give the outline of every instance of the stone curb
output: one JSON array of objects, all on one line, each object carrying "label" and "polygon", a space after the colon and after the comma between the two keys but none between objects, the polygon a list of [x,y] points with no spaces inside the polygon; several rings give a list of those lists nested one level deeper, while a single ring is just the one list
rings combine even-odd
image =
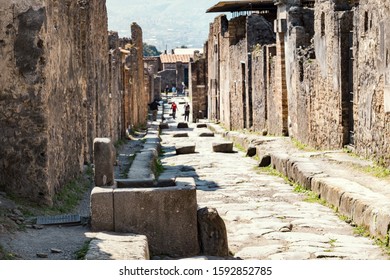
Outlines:
[{"label": "stone curb", "polygon": [[159,125],[152,123],[148,129],[148,131],[145,137],[146,141],[145,142],[142,150],[138,153],[136,155],[132,163],[128,173],[128,179],[148,179],[155,180],[156,168],[157,161],[159,152],[161,149],[159,134]]},{"label": "stone curb", "polygon": [[292,156],[285,152],[281,145],[275,146],[271,145],[269,140],[258,139],[261,137],[244,135],[237,132],[227,132],[218,125],[209,123],[208,126],[211,130],[240,145],[246,149],[252,145],[256,145],[257,156],[261,157],[265,153],[271,156],[271,166],[290,180],[319,195],[319,197],[336,208],[343,215],[347,216],[357,225],[366,227],[372,236],[380,238],[386,238],[390,232],[390,206],[389,199],[385,196],[379,193],[374,192],[368,188],[356,182],[344,178],[331,176],[308,158]]}]

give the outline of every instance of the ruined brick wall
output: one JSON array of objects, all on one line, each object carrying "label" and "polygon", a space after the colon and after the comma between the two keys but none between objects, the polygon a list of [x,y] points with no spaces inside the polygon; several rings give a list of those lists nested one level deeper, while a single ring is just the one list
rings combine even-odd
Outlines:
[{"label": "ruined brick wall", "polygon": [[253,105],[253,131],[262,131],[263,129],[267,129],[267,65],[267,53],[265,47],[258,46],[258,49],[252,52],[252,75]]},{"label": "ruined brick wall", "polygon": [[190,81],[189,79],[190,98],[192,101],[192,111],[193,121],[196,122],[200,119],[207,117],[207,63],[206,58],[201,56],[196,56],[194,61],[189,64],[189,73]]},{"label": "ruined brick wall", "polygon": [[229,51],[229,92],[221,91],[221,95],[225,95],[230,93],[231,104],[229,113],[230,115],[231,124],[230,128],[234,130],[241,129],[246,127],[246,122],[247,102],[246,98],[248,82],[247,76],[248,72],[248,47],[246,35],[246,16],[239,16],[241,17],[234,18],[229,21],[229,44],[230,42]]},{"label": "ruined brick wall", "polygon": [[84,162],[91,161],[93,137],[110,135],[110,129],[106,119],[109,114],[109,91],[107,53],[108,49],[107,32],[107,21],[105,1],[92,0],[76,1],[52,1],[26,0],[10,1],[0,0],[0,26],[2,30],[0,40],[1,69],[0,82],[0,128],[2,134],[0,148],[0,184],[5,190],[41,203],[51,204],[53,195],[67,183],[81,172]]},{"label": "ruined brick wall", "polygon": [[318,68],[317,75],[314,77],[316,86],[316,97],[313,101],[312,108],[313,116],[311,126],[312,142],[315,147],[326,148],[341,148],[347,142],[346,137],[348,131],[348,127],[347,123],[348,117],[345,113],[348,105],[347,99],[348,95],[348,73],[346,67],[348,67],[348,38],[350,30],[352,30],[352,14],[348,9],[348,5],[342,5],[349,1],[318,1],[315,6],[315,31],[314,42],[316,61]]},{"label": "ruined brick wall", "polygon": [[131,44],[127,44],[127,54],[125,58],[125,93],[124,91],[125,97],[125,125],[127,129],[131,129],[135,127],[144,126],[146,123],[148,111],[149,94],[146,90],[145,83],[143,54],[142,29],[137,23],[131,23],[131,35],[132,33]]},{"label": "ruined brick wall", "polygon": [[228,21],[225,15],[220,15],[214,19],[214,22],[210,26],[209,35],[207,45],[208,89],[208,117],[212,120],[221,120],[226,127],[230,127],[230,121],[229,116],[224,113],[230,111],[230,101],[227,96],[227,99],[222,99],[226,97],[226,96],[220,96],[220,91],[229,90],[228,77],[228,48],[225,46],[228,46]]},{"label": "ruined brick wall", "polygon": [[354,81],[353,89],[354,93],[355,147],[356,152],[362,155],[376,160],[390,167],[390,147],[389,143],[390,135],[390,28],[388,23],[388,19],[390,15],[390,3],[385,0],[361,0],[359,5],[354,11],[354,43],[353,47],[354,53]]},{"label": "ruined brick wall", "polygon": [[288,12],[288,28],[286,44],[286,82],[288,94],[288,135],[305,143],[309,143],[310,139],[310,122],[312,114],[310,110],[310,106],[311,94],[314,94],[314,87],[310,83],[317,75],[310,76],[305,80],[305,74],[307,69],[314,58],[314,50],[311,41],[314,35],[314,10],[310,8],[305,8],[299,5],[295,6],[291,6]]},{"label": "ruined brick wall", "polygon": [[272,77],[274,77],[274,81],[272,82],[272,86],[268,96],[269,97],[268,118],[268,132],[273,135],[285,135],[287,128],[287,117],[288,113],[287,100],[287,90],[285,72],[285,45],[284,47],[285,40],[284,33],[276,33],[276,55],[272,59]]},{"label": "ruined brick wall", "polygon": [[109,102],[109,106],[110,110],[109,114],[110,123],[109,121],[110,129],[110,137],[113,143],[119,140],[123,136],[123,108],[122,104],[123,94],[123,80],[121,54],[119,47],[120,47],[120,41],[119,36],[117,32],[109,32],[108,38],[109,42]]}]

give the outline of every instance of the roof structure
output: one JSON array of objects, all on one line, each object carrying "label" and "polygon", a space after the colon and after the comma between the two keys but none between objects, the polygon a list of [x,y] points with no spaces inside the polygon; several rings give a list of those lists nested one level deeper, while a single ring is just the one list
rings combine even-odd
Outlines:
[{"label": "roof structure", "polygon": [[161,63],[165,64],[168,63],[177,63],[175,62],[189,63],[190,61],[191,55],[187,54],[179,55],[181,54],[162,54],[161,56],[160,54]]},{"label": "roof structure", "polygon": [[[280,2],[273,0],[254,0],[250,1],[244,0],[237,0],[235,1],[223,1],[219,2],[207,10],[206,13],[236,12],[267,11],[277,11],[277,6]],[[309,5],[315,2],[314,0],[303,0],[302,3],[303,4]]]},{"label": "roof structure", "polygon": [[234,12],[253,11],[257,11],[276,10],[278,6],[275,6],[274,0],[254,0],[250,1],[223,1],[219,2],[207,10],[206,13]]}]

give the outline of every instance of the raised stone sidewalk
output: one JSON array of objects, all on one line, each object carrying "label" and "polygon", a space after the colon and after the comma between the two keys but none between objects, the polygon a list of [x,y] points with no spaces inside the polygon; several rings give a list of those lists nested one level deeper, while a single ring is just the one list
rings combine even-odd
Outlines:
[{"label": "raised stone sidewalk", "polygon": [[233,142],[246,149],[256,147],[256,154],[261,162],[265,158],[270,157],[271,166],[292,181],[317,194],[322,199],[337,209],[339,213],[348,217],[357,225],[366,227],[372,236],[386,240],[390,230],[390,181],[386,179],[380,179],[363,171],[366,167],[375,166],[372,162],[350,155],[343,151],[307,151],[296,148],[290,138],[262,136],[226,131],[216,124],[208,123],[210,130],[222,135],[228,140]]}]

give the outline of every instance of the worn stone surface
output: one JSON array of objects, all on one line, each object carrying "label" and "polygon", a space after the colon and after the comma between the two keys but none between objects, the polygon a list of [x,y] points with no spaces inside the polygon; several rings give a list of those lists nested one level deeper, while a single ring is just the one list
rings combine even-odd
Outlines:
[{"label": "worn stone surface", "polygon": [[114,222],[115,216],[114,218],[114,213],[113,188],[108,188],[94,187],[91,193],[91,203],[90,201],[91,209],[91,229],[94,231],[114,231]]},{"label": "worn stone surface", "polygon": [[[166,152],[160,161],[168,167],[162,174],[178,177],[193,174],[197,187],[197,198],[199,207],[215,207],[226,225],[229,248],[235,258],[250,259],[293,259],[297,260],[322,258],[343,259],[384,259],[388,258],[371,239],[358,236],[354,233],[354,227],[338,218],[333,210],[318,203],[306,202],[307,196],[303,193],[294,192],[294,187],[285,182],[282,178],[253,170],[258,163],[255,159],[247,157],[240,150],[236,153],[213,153],[210,148],[213,138],[196,138],[197,153],[190,157],[176,156],[172,144],[173,138],[169,136],[169,130],[161,136],[163,147]],[[372,188],[388,197],[387,185],[372,178],[368,179],[355,169],[351,168],[349,164],[360,164],[359,160],[348,155],[342,156],[341,153],[300,151],[296,149],[289,139],[283,138],[257,136],[256,144],[263,146],[260,150],[266,151],[279,162],[274,165],[289,178],[312,177],[308,182],[325,177],[324,172],[336,182],[337,177],[357,181],[367,189]],[[371,205],[377,205],[377,210],[373,210],[362,203],[373,195],[366,195],[364,200],[353,199],[353,194],[350,189],[346,200],[351,202],[355,210],[356,220],[366,221],[372,233],[376,227],[376,236],[380,236],[379,231],[379,216],[382,225],[387,223],[386,207],[383,207],[382,200],[372,200]],[[328,199],[333,199],[335,193],[331,189],[320,191]],[[221,133],[214,136],[222,140],[222,135],[229,135],[216,128]],[[340,181],[339,187],[348,185],[347,181]],[[197,135],[195,130],[188,134],[192,137]],[[379,209],[383,209],[375,220],[373,213],[380,213]],[[318,169],[309,167],[308,161]],[[192,166],[192,171],[182,166]],[[247,138],[251,144],[255,141]],[[177,128],[171,128],[172,132]]]},{"label": "worn stone surface", "polygon": [[197,232],[197,207],[196,190],[191,187],[168,187],[164,188],[144,189],[118,189],[114,190],[114,194],[115,232],[129,232],[139,234],[146,235],[148,239],[151,254],[156,255],[168,255],[178,257],[191,256],[199,254],[199,248]]},{"label": "worn stone surface", "polygon": [[101,232],[96,235],[91,241],[89,245],[88,251],[85,257],[86,260],[149,260],[150,258],[147,236],[125,233]]}]

